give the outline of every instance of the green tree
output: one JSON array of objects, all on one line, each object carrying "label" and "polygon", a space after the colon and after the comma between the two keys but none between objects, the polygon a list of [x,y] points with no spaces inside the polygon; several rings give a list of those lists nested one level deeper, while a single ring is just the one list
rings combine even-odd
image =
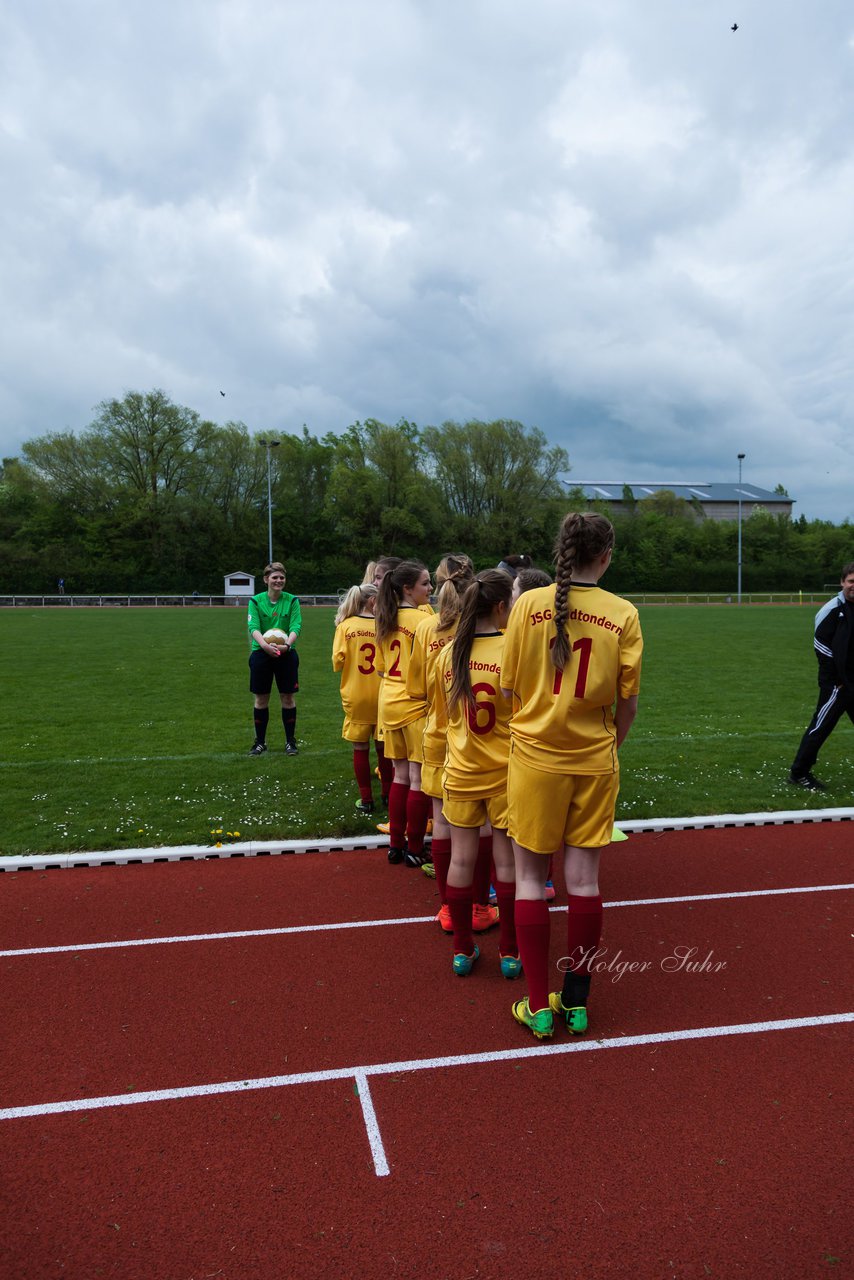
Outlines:
[{"label": "green tree", "polygon": [[551,446],[539,428],[527,428],[517,421],[500,419],[488,423],[473,419],[463,424],[447,420],[441,427],[429,427],[422,433],[430,470],[454,524],[457,541],[494,556],[513,550],[532,549],[554,539],[554,529],[549,535],[545,530],[554,524],[566,497],[557,474],[570,468],[568,456],[562,447]]},{"label": "green tree", "polygon": [[353,424],[335,443],[335,460],[329,484],[327,511],[340,539],[355,551],[360,561],[381,554],[422,555],[441,526],[441,511],[434,485],[423,471],[423,446],[417,425],[403,419],[393,426],[371,419]]}]

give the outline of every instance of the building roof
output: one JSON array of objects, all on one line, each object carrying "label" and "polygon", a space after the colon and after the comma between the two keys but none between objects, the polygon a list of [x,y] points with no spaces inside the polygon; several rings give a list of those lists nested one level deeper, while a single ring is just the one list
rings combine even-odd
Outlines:
[{"label": "building roof", "polygon": [[630,488],[636,502],[648,498],[661,491],[666,490],[687,501],[727,503],[748,502],[771,507],[782,504],[790,505],[795,501],[791,496],[776,493],[748,483],[712,483],[664,482],[630,483],[619,481],[583,481],[562,477],[561,482],[567,489],[580,488],[587,498],[613,502],[623,502],[625,486]]}]

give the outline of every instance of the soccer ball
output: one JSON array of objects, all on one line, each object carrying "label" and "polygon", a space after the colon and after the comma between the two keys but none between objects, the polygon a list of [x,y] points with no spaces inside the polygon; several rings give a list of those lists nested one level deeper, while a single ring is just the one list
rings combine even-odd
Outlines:
[{"label": "soccer ball", "polygon": [[268,644],[272,644],[281,647],[287,644],[287,635],[280,629],[274,628],[267,631],[263,634],[263,638]]}]

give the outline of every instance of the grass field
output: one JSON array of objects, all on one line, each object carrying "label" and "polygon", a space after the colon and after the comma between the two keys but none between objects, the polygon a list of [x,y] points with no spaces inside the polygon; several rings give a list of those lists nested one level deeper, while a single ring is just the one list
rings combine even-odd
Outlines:
[{"label": "grass field", "polygon": [[[234,840],[335,836],[363,833],[372,826],[353,812],[356,795],[348,748],[340,739],[341,709],[329,658],[333,628],[332,609],[306,609],[300,646],[299,757],[287,758],[277,709],[271,708],[268,755],[247,757],[253,737],[243,610],[17,609],[0,611],[0,787],[3,793],[0,853],[62,852]],[[650,607],[641,610],[646,647],[639,716],[623,752],[618,819],[852,805],[852,725],[841,723],[823,750],[818,772],[831,790],[816,797],[785,785],[787,767],[814,706],[816,665],[812,650],[813,607]]]}]

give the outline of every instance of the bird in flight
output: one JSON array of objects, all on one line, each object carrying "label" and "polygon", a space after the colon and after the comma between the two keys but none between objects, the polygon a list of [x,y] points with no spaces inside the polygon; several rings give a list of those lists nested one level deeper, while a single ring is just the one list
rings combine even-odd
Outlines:
[{"label": "bird in flight", "polygon": [[732,32],[734,32],[738,30],[738,25],[739,24],[735,23],[730,28]]},{"label": "bird in flight", "polygon": [[220,390],[220,395],[224,398],[226,393],[224,391]]}]

